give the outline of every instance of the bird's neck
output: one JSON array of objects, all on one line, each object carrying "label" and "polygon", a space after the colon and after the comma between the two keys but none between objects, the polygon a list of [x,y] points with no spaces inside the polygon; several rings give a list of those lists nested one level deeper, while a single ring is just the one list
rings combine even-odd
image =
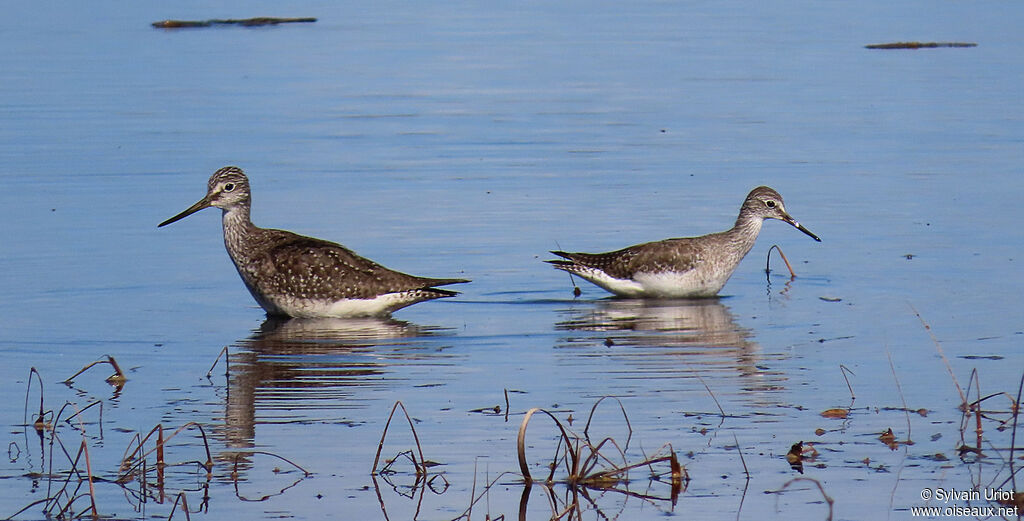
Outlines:
[{"label": "bird's neck", "polygon": [[256,230],[250,219],[250,208],[248,204],[243,204],[222,210],[222,220],[224,235],[225,246],[232,258],[237,261],[236,255],[241,252],[246,250],[246,243],[252,235],[252,232]]},{"label": "bird's neck", "polygon": [[741,213],[732,228],[726,232],[731,242],[736,244],[743,256],[752,249],[762,227],[763,219],[759,217],[750,217]]}]

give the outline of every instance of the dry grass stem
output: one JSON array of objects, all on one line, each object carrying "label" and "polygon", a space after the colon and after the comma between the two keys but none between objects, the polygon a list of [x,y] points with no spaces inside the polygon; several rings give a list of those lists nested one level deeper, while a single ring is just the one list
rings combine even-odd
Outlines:
[{"label": "dry grass stem", "polygon": [[[510,472],[503,472],[485,484],[479,495],[476,494],[477,478],[477,468],[476,461],[474,461],[474,472],[470,498],[471,498],[470,504],[464,512],[457,517],[454,518],[450,521],[458,521],[464,519],[467,521],[471,521],[472,517],[472,511],[475,505],[481,501],[486,496],[493,486],[499,482],[504,477],[511,474]],[[504,518],[504,514],[493,518],[488,514],[487,519],[491,519],[495,520]],[[525,487],[528,491],[529,486]]]},{"label": "dry grass stem", "polygon": [[[552,413],[540,408],[531,408],[525,415],[520,427],[517,438],[517,444],[518,460],[523,478],[528,484],[533,482],[533,481],[526,458],[525,438],[528,425],[533,415],[538,412],[545,414],[554,421],[560,432],[561,436],[559,442],[564,443],[567,449],[572,445],[571,439],[559,420]],[[574,451],[568,450],[572,460],[571,467],[576,469],[578,458],[578,454]],[[557,463],[558,458],[557,455],[558,451],[556,448],[556,455],[555,460]]]},{"label": "dry grass stem", "polygon": [[983,434],[981,405],[980,377],[976,368],[972,370],[967,387],[967,399],[969,400],[972,384],[978,397],[975,402],[968,403],[965,401],[961,408],[962,413],[960,431],[962,444],[966,444],[964,436],[969,419],[973,414],[975,421],[975,445],[977,454],[981,454],[981,447]]},{"label": "dry grass stem", "polygon": [[[45,482],[45,498],[33,502],[13,515],[17,516],[36,505],[43,505],[42,512],[47,519],[65,519],[100,518],[98,490],[105,483],[120,486],[129,498],[137,498],[141,504],[153,497],[159,504],[166,500],[163,487],[164,447],[176,435],[187,429],[199,429],[206,452],[206,462],[194,462],[206,469],[209,481],[213,464],[208,440],[202,425],[190,421],[166,437],[162,425],[155,426],[145,438],[136,432],[125,451],[116,479],[102,478],[101,470],[94,467],[92,439],[96,439],[96,435],[87,431],[86,414],[90,409],[99,411],[99,440],[103,439],[104,401],[92,401],[81,409],[73,402],[66,402],[56,412],[45,410],[41,374],[33,367],[29,375],[25,406],[26,437],[30,426],[38,429],[40,454],[44,469],[38,473]],[[116,385],[123,380],[124,373],[113,357],[107,356],[105,360],[93,362],[67,380],[68,383],[92,367],[106,363],[114,368],[115,376],[106,380]],[[39,410],[33,424],[28,421],[28,405],[32,398],[33,375],[40,388]],[[80,440],[76,445],[66,446],[60,435],[60,427],[66,425],[80,433]],[[155,467],[157,472],[156,494],[150,496],[147,473]],[[139,490],[129,489],[125,484],[138,478]],[[157,465],[151,465],[145,460],[153,453],[157,453]],[[184,495],[178,494],[188,518],[188,508]],[[155,438],[156,446],[146,451],[146,443]]]},{"label": "dry grass stem", "polygon": [[781,257],[790,274],[791,279],[795,279],[796,275],[790,263],[779,246],[775,244],[768,250],[765,273],[769,275],[771,271],[770,266],[771,252],[774,250],[778,251],[779,256]]},{"label": "dry grass stem", "polygon": [[[80,410],[76,408],[76,412],[64,421],[70,425],[72,421],[77,418],[86,411],[94,407],[98,406],[99,410],[99,436],[101,440],[103,437],[102,433],[103,413],[103,402],[98,400],[90,403]],[[84,426],[82,426],[80,421],[80,428],[84,434]]]},{"label": "dry grass stem", "polygon": [[796,477],[787,481],[779,490],[766,491],[766,493],[777,494],[783,493],[792,484],[798,482],[809,482],[813,484],[817,487],[828,506],[829,510],[826,520],[829,521],[833,520],[834,503],[834,499],[827,494],[819,481],[813,478],[805,477]]},{"label": "dry grass stem", "polygon": [[91,504],[91,510],[94,518],[98,518],[99,514],[97,508],[96,501],[95,484],[94,482],[90,456],[88,448],[88,444],[83,432],[83,438],[80,447],[80,451],[84,453],[84,455],[86,466],[86,471],[88,478],[89,495]]},{"label": "dry grass stem", "polygon": [[23,421],[26,426],[30,425],[28,419],[28,414],[29,402],[32,384],[32,376],[35,375],[39,388],[39,406],[37,414],[31,425],[35,428],[36,431],[41,433],[52,426],[46,420],[47,415],[52,417],[52,412],[48,414],[44,409],[44,398],[43,383],[40,375],[36,368],[32,367],[29,374],[27,385]]},{"label": "dry grass stem", "polygon": [[109,364],[114,369],[115,373],[105,379],[107,383],[116,387],[122,387],[127,379],[116,360],[111,355],[106,355],[106,360],[99,360],[89,363],[73,375],[62,382],[67,385],[71,385],[75,378],[96,365],[105,364]]},{"label": "dry grass stem", "polygon": [[705,381],[698,372],[694,371],[694,374],[702,384],[708,392],[711,397],[718,408],[723,419],[727,416],[717,398]]},{"label": "dry grass stem", "polygon": [[190,520],[190,513],[185,493],[182,490],[176,497],[174,502],[170,513],[168,517],[168,521],[172,519],[180,501],[182,506],[182,510],[185,514],[186,520]]},{"label": "dry grass stem", "polygon": [[371,471],[371,475],[376,475],[378,472],[378,467],[385,440],[387,436],[390,424],[398,408],[401,407],[411,431],[419,457],[418,463],[413,457],[412,459],[418,476],[426,476],[427,472],[427,468],[421,445],[412,420],[407,411],[404,405],[401,401],[396,401],[389,415],[380,439]]},{"label": "dry grass stem", "polygon": [[[313,474],[293,461],[289,459],[274,453],[266,451],[260,451],[246,451],[245,454],[250,455],[266,455],[280,460],[290,465],[303,473],[305,477],[313,476]],[[236,462],[239,455],[241,454],[236,454]]]},{"label": "dry grass stem", "polygon": [[735,434],[735,432],[733,432],[734,441],[736,445],[738,453],[739,454],[746,478],[748,482],[751,478],[750,473],[745,461],[738,439]]},{"label": "dry grass stem", "polygon": [[1024,391],[1024,375],[1023,373],[1018,388],[1017,398],[1013,410],[1013,427],[1011,433],[1011,440],[1009,452],[1009,460],[1010,476],[1014,491],[1020,490],[1017,485],[1016,478],[1016,473],[1013,467],[1014,457],[1014,453],[1016,445],[1016,436],[1018,423],[1018,419],[1020,414],[1020,406],[1022,395],[1022,391]]},{"label": "dry grass stem", "polygon": [[940,343],[934,334],[930,326],[923,318],[912,304],[908,304],[915,315],[928,333],[945,365],[949,374],[952,379],[961,399],[962,408],[967,406],[967,399],[955,376],[951,365],[942,348]]},{"label": "dry grass stem", "polygon": [[[288,490],[295,486],[304,479],[312,474],[292,461],[273,453],[262,451],[252,451],[243,453],[236,453],[234,457],[233,467],[231,475],[234,487],[235,495],[239,500],[247,502],[260,502],[265,501],[273,497],[282,495]],[[281,460],[291,465],[303,473],[303,475],[296,479],[290,484],[282,488],[275,493],[267,494],[254,498],[242,495],[239,488],[239,459],[244,455],[253,455],[258,454],[270,456]],[[279,472],[275,468],[275,473]]]},{"label": "dry grass stem", "polygon": [[[517,443],[517,450],[521,472],[527,488],[524,492],[524,498],[528,497],[529,486],[536,483],[544,486],[549,493],[552,513],[551,519],[559,519],[566,516],[579,520],[581,496],[601,512],[586,490],[597,490],[603,492],[613,492],[651,502],[668,501],[673,505],[689,478],[679,461],[671,444],[666,444],[653,456],[638,462],[629,463],[624,450],[614,438],[606,437],[596,444],[591,441],[588,433],[581,436],[571,432],[551,412],[536,407],[527,412],[520,427]],[[558,435],[555,453],[548,466],[551,471],[546,480],[540,481],[532,477],[526,455],[526,430],[535,413],[541,413],[552,420],[558,430]],[[660,481],[667,473],[672,491],[668,497],[636,492],[629,489],[629,472],[640,467],[650,467],[652,481]],[[566,507],[561,507],[558,500],[554,498],[552,486],[558,483],[568,485]],[[606,455],[609,447],[614,448],[622,462],[618,463]],[[658,473],[653,466],[666,464],[669,468],[668,472]],[[565,477],[555,480],[555,472],[560,469],[565,473]],[[602,398],[593,407],[587,425],[591,423],[595,411]],[[628,416],[620,401],[620,407],[628,425]],[[659,454],[667,447],[667,455]],[[521,515],[526,511],[521,503]]]},{"label": "dry grass stem", "polygon": [[[198,429],[202,438],[207,458],[205,462],[196,461],[194,462],[205,469],[208,474],[212,472],[213,462],[208,440],[204,429],[201,424],[194,422],[187,422],[168,436],[164,437],[164,428],[162,424],[158,424],[145,436],[141,438],[135,437],[126,448],[119,471],[118,481],[124,481],[144,463],[150,454],[156,453],[156,462],[158,470],[167,465],[164,458],[164,447],[170,440],[183,431],[193,427]],[[145,444],[154,434],[158,435],[155,447],[143,452]],[[134,450],[129,451],[133,445],[137,445]]]},{"label": "dry grass stem", "polygon": [[228,346],[224,346],[214,361],[207,373],[205,377],[209,378],[212,376],[214,368],[215,368],[223,356],[225,362],[226,367],[225,370],[225,376],[227,376],[230,369],[228,355]]},{"label": "dry grass stem", "polygon": [[855,395],[849,380],[847,376],[847,372],[848,374],[856,376],[854,372],[844,365],[840,363],[841,374],[842,374],[850,392],[852,401],[855,401]]},{"label": "dry grass stem", "polygon": [[906,443],[911,444],[913,443],[911,437],[911,425],[909,411],[902,388],[893,363],[890,351],[886,347],[886,352],[890,367],[897,389],[899,395],[901,399],[906,417],[906,421],[908,430]]},{"label": "dry grass stem", "polygon": [[584,428],[584,435],[589,441],[589,429],[594,415],[597,408],[605,399],[609,398],[615,400],[618,404],[628,431],[628,436],[622,451],[628,450],[629,444],[632,438],[633,431],[627,414],[623,404],[618,398],[609,396],[603,396],[596,401],[592,407],[587,421]]},{"label": "dry grass stem", "polygon": [[28,510],[37,505],[47,503],[53,500],[53,498],[48,497],[46,498],[39,499],[30,503],[5,519],[10,520],[15,518],[22,513]]}]

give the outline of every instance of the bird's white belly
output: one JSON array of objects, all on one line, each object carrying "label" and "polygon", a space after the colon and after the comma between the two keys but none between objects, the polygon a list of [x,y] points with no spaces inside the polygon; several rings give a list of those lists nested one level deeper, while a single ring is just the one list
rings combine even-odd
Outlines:
[{"label": "bird's white belly", "polygon": [[674,272],[638,273],[631,279],[614,278],[601,271],[595,270],[589,273],[580,275],[597,285],[619,296],[627,297],[678,298],[708,297],[715,296],[724,285],[728,277],[722,279],[714,277],[708,277],[699,270],[692,270],[682,273]]},{"label": "bird's white belly", "polygon": [[725,282],[706,277],[700,270],[691,270],[683,273],[671,272],[649,273],[637,273],[634,278],[644,289],[644,296],[667,298],[705,297],[715,296]]},{"label": "bird's white belly", "polygon": [[368,299],[344,299],[336,301],[331,301],[304,299],[278,299],[274,304],[278,312],[296,318],[334,318],[384,316],[395,310],[418,301],[408,292],[401,293],[388,293]]},{"label": "bird's white belly", "polygon": [[613,277],[600,270],[593,269],[575,271],[576,274],[602,288],[618,296],[633,297],[641,297],[644,293],[642,285],[635,281],[630,279],[622,279]]}]

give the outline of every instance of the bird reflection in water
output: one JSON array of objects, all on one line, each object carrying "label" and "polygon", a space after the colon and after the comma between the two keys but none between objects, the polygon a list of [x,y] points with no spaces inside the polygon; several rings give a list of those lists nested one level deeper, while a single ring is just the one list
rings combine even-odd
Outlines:
[{"label": "bird reflection in water", "polygon": [[643,299],[604,299],[592,302],[575,302],[572,308],[562,311],[566,318],[556,324],[556,329],[576,333],[561,338],[559,348],[592,347],[603,343],[609,349],[593,353],[615,358],[617,370],[608,375],[624,379],[681,377],[696,371],[740,375],[742,390],[768,390],[780,388],[785,379],[782,375],[762,369],[763,356],[759,345],[751,340],[752,332],[736,323],[734,314],[718,299],[647,300]]},{"label": "bird reflection in water", "polygon": [[268,318],[252,335],[235,343],[230,349],[226,406],[222,434],[228,447],[245,449],[254,445],[256,425],[310,422],[352,424],[353,420],[346,418],[346,411],[362,408],[372,399],[373,391],[387,389],[402,376],[395,374],[396,366],[448,364],[448,356],[437,340],[447,335],[442,328],[420,326],[389,318],[329,319],[286,319]]}]

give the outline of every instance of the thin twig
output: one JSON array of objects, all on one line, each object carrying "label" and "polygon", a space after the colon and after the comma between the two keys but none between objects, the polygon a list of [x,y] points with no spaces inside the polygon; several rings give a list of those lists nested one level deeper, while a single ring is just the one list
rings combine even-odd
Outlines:
[{"label": "thin twig", "polygon": [[734,440],[736,444],[737,448],[746,477],[746,479],[748,482],[751,478],[750,473],[745,461],[740,445],[736,436],[735,432],[733,432]]},{"label": "thin twig", "polygon": [[743,505],[745,501],[746,494],[750,485],[750,478],[748,473],[747,479],[745,481],[745,485],[741,497],[739,505],[737,509],[736,520],[739,521],[742,510]]},{"label": "thin twig", "polygon": [[1015,472],[1013,468],[1015,444],[1017,430],[1018,420],[1020,413],[1020,406],[1022,394],[1024,390],[1024,375],[1023,373],[1019,384],[1016,404],[1015,404],[1013,417],[1014,417],[1009,454],[1009,459],[1010,473],[1013,485],[1013,490],[1018,492],[1018,489],[1015,477]]},{"label": "thin twig", "polygon": [[20,514],[37,505],[42,503],[46,503],[52,500],[54,498],[48,497],[34,501],[16,512],[7,518],[4,519],[14,519]]},{"label": "thin twig", "polygon": [[123,386],[127,379],[127,377],[114,357],[110,355],[104,355],[108,357],[108,362],[113,368],[116,373],[105,380],[109,384],[119,387]]},{"label": "thin twig", "polygon": [[855,401],[855,395],[846,373],[856,376],[854,372],[841,363],[840,366],[841,372],[847,385],[851,395],[851,399]]},{"label": "thin twig", "polygon": [[975,431],[976,445],[980,454],[981,449],[983,430],[981,421],[982,419],[982,413],[980,403],[981,394],[980,387],[980,375],[977,371],[977,367],[972,370],[971,378],[968,385],[968,395],[969,397],[970,389],[970,381],[973,381],[975,386],[976,393],[979,398],[979,404],[971,406],[975,414]]},{"label": "thin twig", "polygon": [[116,373],[106,379],[109,384],[122,387],[127,378],[114,358],[109,355],[105,355],[107,359],[94,361],[85,366],[73,375],[62,382],[67,385],[71,385],[75,378],[94,366],[101,364],[110,364]]},{"label": "thin twig", "polygon": [[892,374],[900,397],[903,404],[908,429],[907,436],[907,442],[911,444],[911,424],[909,414],[909,410],[897,375],[895,369],[894,364],[892,360],[890,351],[886,347],[886,352]]},{"label": "thin twig", "polygon": [[[421,465],[425,460],[422,450],[413,422],[404,405],[401,401],[396,401],[393,407],[386,423],[380,440],[371,471],[371,474],[376,474],[379,461],[390,423],[397,409],[401,407],[409,425],[420,456]],[[417,474],[426,475],[427,469],[425,465],[421,468],[418,464],[416,467]]]},{"label": "thin twig", "polygon": [[224,346],[216,358],[214,362],[211,366],[206,376],[209,378],[212,376],[214,369],[219,362],[222,356],[224,357],[226,365],[228,358],[228,346]]},{"label": "thin twig", "polygon": [[287,458],[271,452],[256,450],[258,451],[246,451],[247,454],[254,455],[259,454],[273,457],[285,462],[294,467],[300,471],[303,472],[306,477],[312,476],[312,473],[307,470],[301,466]]},{"label": "thin twig", "polygon": [[834,499],[828,496],[820,482],[814,478],[804,477],[795,477],[786,482],[780,489],[772,491],[766,491],[766,493],[780,494],[783,492],[792,484],[799,481],[804,481],[813,483],[818,489],[827,503],[829,510],[827,518],[827,521],[831,521],[833,519]]},{"label": "thin twig", "polygon": [[766,268],[765,270],[766,274],[770,274],[770,262],[771,254],[772,250],[776,250],[784,262],[791,276],[791,279],[795,279],[796,275],[790,263],[779,246],[775,243],[768,251],[766,264]]},{"label": "thin twig", "polygon": [[912,311],[919,320],[931,338],[946,367],[961,398],[962,402],[962,406],[967,407],[967,400],[963,391],[956,378],[950,363],[943,350],[938,340],[935,336],[930,326],[923,318],[913,305],[908,303]]},{"label": "thin twig", "polygon": [[190,521],[190,514],[187,501],[187,498],[184,491],[181,491],[177,496],[172,507],[172,509],[168,517],[168,521],[172,519],[175,512],[180,501],[182,505],[182,510],[185,512],[186,520]]},{"label": "thin twig", "polygon": [[[98,405],[99,409],[100,425],[102,425],[103,402],[98,400],[93,402],[92,402],[87,405],[79,410],[76,407],[76,413],[68,417],[65,421],[70,425],[71,421],[76,418],[87,410],[93,407]],[[84,433],[84,426],[83,431]]]},{"label": "thin twig", "polygon": [[572,449],[572,444],[569,436],[559,420],[552,413],[540,408],[531,408],[525,415],[520,427],[517,438],[517,445],[518,459],[521,472],[525,481],[530,484],[533,481],[529,469],[526,458],[525,440],[527,427],[534,413],[541,412],[551,418],[559,429],[561,436],[560,440],[566,444],[566,450],[572,462],[570,466],[573,469],[577,468],[578,460],[578,453]]},{"label": "thin twig", "polygon": [[25,402],[24,415],[23,419],[26,427],[29,425],[27,412],[31,388],[32,376],[34,373],[40,389],[39,406],[39,410],[37,418],[34,423],[37,430],[42,430],[39,426],[43,423],[44,413],[44,399],[43,384],[41,376],[35,367],[31,367],[28,379]]},{"label": "thin twig", "polygon": [[91,461],[88,449],[87,441],[85,437],[84,430],[80,451],[84,452],[86,467],[86,471],[88,479],[89,494],[93,516],[95,518],[99,517],[98,511],[96,505],[96,496],[95,487],[92,470],[91,469]]},{"label": "thin twig", "polygon": [[[133,451],[128,453],[126,448],[126,455],[122,460],[121,474],[118,479],[122,479],[141,464],[153,451],[158,453],[158,464],[163,464],[163,456],[164,446],[174,437],[189,427],[194,427],[198,429],[203,440],[207,458],[206,463],[198,462],[208,473],[212,472],[213,462],[207,437],[201,424],[190,421],[181,426],[168,436],[163,437],[163,427],[161,423],[156,426],[144,437],[138,443],[138,447]],[[154,433],[158,434],[158,440],[155,447],[142,453],[144,444]],[[128,444],[130,448],[134,440]],[[134,462],[133,464],[126,466],[129,462]]]},{"label": "thin twig", "polygon": [[698,372],[693,373],[704,386],[720,411],[722,418],[724,418],[727,416],[719,402],[714,394],[708,385]]},{"label": "thin twig", "polygon": [[611,396],[602,396],[593,405],[584,429],[584,435],[589,443],[589,428],[595,412],[599,404],[607,398],[614,399],[619,405],[625,421],[628,432],[627,439],[623,451],[628,449],[633,433],[628,415],[621,401],[617,397]]}]

